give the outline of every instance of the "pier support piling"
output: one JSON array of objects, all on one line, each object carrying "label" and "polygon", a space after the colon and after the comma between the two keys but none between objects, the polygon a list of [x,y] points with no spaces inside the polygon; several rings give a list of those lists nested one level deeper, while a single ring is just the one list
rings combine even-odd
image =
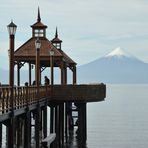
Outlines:
[{"label": "pier support piling", "polygon": [[15,142],[16,137],[15,126],[15,119],[13,116],[9,121],[9,125],[7,126],[8,130],[7,129],[8,135],[7,139],[8,137],[8,139],[7,143],[9,148],[14,148],[16,143]]},{"label": "pier support piling", "polygon": [[2,148],[2,124],[0,122],[0,148]]},{"label": "pier support piling", "polygon": [[46,138],[47,136],[47,107],[44,107],[43,112],[43,137]]},{"label": "pier support piling", "polygon": [[40,148],[40,108],[39,105],[36,111],[35,118],[35,138],[36,144],[36,148]]},{"label": "pier support piling", "polygon": [[87,126],[86,122],[87,124],[86,111],[86,103],[82,103],[78,104],[78,140],[80,145],[82,145],[86,144],[87,136]]},{"label": "pier support piling", "polygon": [[30,111],[27,111],[26,115],[25,116],[25,122],[24,131],[25,129],[24,136],[24,144],[26,148],[30,148],[31,146],[30,147],[31,143],[31,127],[30,129],[31,125],[31,115]]}]

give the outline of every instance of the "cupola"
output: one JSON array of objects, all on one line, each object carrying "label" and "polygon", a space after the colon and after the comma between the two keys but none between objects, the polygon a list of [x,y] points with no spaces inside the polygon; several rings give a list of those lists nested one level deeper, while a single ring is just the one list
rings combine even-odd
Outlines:
[{"label": "cupola", "polygon": [[58,37],[58,31],[56,26],[56,29],[55,38],[51,40],[52,44],[58,49],[61,50],[61,46],[62,40],[61,41]]},{"label": "cupola", "polygon": [[40,11],[38,7],[38,11],[37,22],[31,26],[32,28],[32,37],[46,37],[46,28],[48,27],[41,22]]}]

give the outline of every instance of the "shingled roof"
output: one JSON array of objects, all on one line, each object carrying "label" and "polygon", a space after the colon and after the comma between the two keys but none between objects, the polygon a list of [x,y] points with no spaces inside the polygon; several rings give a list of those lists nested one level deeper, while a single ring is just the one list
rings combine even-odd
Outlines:
[{"label": "shingled roof", "polygon": [[[17,57],[22,57],[22,56],[27,58],[28,57],[36,56],[36,53],[35,42],[37,38],[32,38],[30,39],[15,51],[14,56]],[[54,51],[54,56],[62,56],[62,55],[58,50],[58,48],[57,50],[48,39],[44,38],[40,38],[41,43],[40,54],[41,57],[47,57],[45,56],[49,57],[49,51],[52,50]]]}]

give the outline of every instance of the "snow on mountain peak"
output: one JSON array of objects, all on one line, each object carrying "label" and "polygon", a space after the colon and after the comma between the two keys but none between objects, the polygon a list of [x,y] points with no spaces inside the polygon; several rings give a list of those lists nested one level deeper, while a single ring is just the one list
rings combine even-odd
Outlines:
[{"label": "snow on mountain peak", "polygon": [[114,57],[112,56],[121,57],[123,56],[130,57],[130,55],[126,53],[123,49],[120,48],[122,47],[118,47],[111,52],[104,57]]}]

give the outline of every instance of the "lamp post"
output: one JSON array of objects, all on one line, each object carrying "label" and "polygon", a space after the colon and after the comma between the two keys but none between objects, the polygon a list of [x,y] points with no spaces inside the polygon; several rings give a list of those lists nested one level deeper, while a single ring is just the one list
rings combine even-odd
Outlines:
[{"label": "lamp post", "polygon": [[[51,84],[51,97],[53,93],[53,86],[54,80],[53,67],[53,60],[54,52],[52,49],[49,51],[50,59],[50,66],[51,70],[50,74]],[[53,133],[53,126],[54,122],[53,124],[54,116],[54,110],[52,106],[50,108],[50,133]]]},{"label": "lamp post", "polygon": [[54,81],[53,67],[53,61],[54,51],[52,49],[49,51],[50,57],[50,62],[51,72],[51,76],[50,74],[51,78],[50,76],[51,82],[51,87],[53,85]]},{"label": "lamp post", "polygon": [[40,66],[40,52],[41,42],[38,37],[36,41],[35,40],[36,55],[36,81],[37,91],[38,103],[36,115],[35,126],[35,134],[36,144],[36,148],[39,148],[40,146],[40,106],[39,101],[40,97],[39,92],[40,78],[39,80]]},{"label": "lamp post", "polygon": [[8,50],[9,58],[9,84],[11,88],[11,98],[10,102],[11,108],[11,117],[10,121],[11,127],[8,128],[8,146],[9,148],[13,148],[15,144],[15,126],[14,111],[13,101],[14,101],[13,97],[13,93],[14,79],[14,40],[17,26],[12,22],[14,21],[11,21],[11,22],[7,27],[9,35],[10,45],[10,49]]},{"label": "lamp post", "polygon": [[10,44],[10,49],[8,50],[9,54],[9,85],[12,87],[14,84],[14,42],[16,30],[17,27],[13,22],[12,20],[11,23],[7,26],[9,34]]}]

